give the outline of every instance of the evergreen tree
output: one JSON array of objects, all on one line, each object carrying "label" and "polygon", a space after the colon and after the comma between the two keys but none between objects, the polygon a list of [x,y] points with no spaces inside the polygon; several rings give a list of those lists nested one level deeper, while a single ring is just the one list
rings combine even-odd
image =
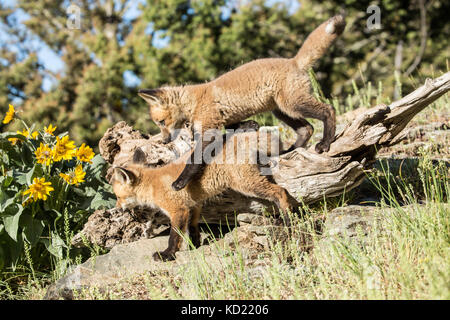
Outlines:
[{"label": "evergreen tree", "polygon": [[[9,35],[8,41],[0,41],[0,110],[3,114],[12,100],[17,101],[27,119],[43,125],[51,123],[58,126],[60,130],[67,130],[78,143],[83,141],[95,146],[107,128],[122,119],[142,130],[152,133],[157,129],[149,119],[145,102],[136,95],[138,88],[154,88],[166,84],[173,85],[208,81],[257,57],[293,57],[308,34],[323,21],[338,13],[346,13],[347,27],[344,33],[319,62],[315,70],[326,97],[334,97],[343,103],[348,94],[353,93],[352,81],[356,81],[360,88],[370,80],[374,88],[381,79],[394,96],[395,76],[409,87],[415,85],[410,76],[432,76],[436,70],[445,71],[448,57],[450,29],[446,15],[450,8],[450,3],[443,1],[408,0],[360,1],[322,1],[302,0],[294,13],[289,10],[289,1],[269,2],[265,0],[246,1],[216,0],[141,0],[134,16],[129,16],[129,9],[137,4],[130,0],[44,0],[38,1],[16,0],[12,9],[0,4],[1,29]],[[33,41],[44,43],[64,61],[64,70],[54,75],[41,64],[32,45]],[[368,5],[377,4],[381,10],[381,29],[368,30],[367,20],[371,14],[366,12]],[[66,11],[69,4],[76,5],[80,10],[80,29],[67,28],[68,15]],[[55,82],[47,93],[41,89],[44,76],[54,76]],[[16,20],[18,10],[28,15],[22,25]],[[131,75],[136,81],[126,81],[125,75]]]}]

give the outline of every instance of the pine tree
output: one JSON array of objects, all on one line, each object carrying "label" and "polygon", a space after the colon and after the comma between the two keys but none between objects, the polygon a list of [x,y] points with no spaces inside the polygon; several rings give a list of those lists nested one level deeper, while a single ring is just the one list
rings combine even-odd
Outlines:
[{"label": "pine tree", "polygon": [[[302,0],[295,11],[289,11],[289,0],[275,2],[263,0],[245,1],[217,0],[142,0],[134,17],[129,15],[129,8],[137,4],[131,0],[44,0],[38,1],[16,0],[13,9],[0,4],[1,29],[9,35],[8,41],[0,41],[0,110],[3,114],[12,100],[23,109],[25,117],[41,126],[51,123],[66,131],[79,143],[83,141],[95,146],[107,128],[119,120],[124,120],[141,130],[155,134],[156,127],[149,119],[146,103],[137,95],[138,88],[153,88],[165,85],[178,85],[208,81],[253,59],[271,57],[293,57],[308,34],[323,21],[339,12],[347,15],[347,29],[314,68],[325,95],[334,97],[343,102],[349,93],[353,93],[352,81],[356,81],[361,88],[370,80],[374,88],[381,79],[393,94],[395,86],[394,71],[398,71],[400,80],[410,87],[414,85],[409,76],[430,76],[437,70],[446,71],[448,60],[450,28],[446,15],[450,8],[450,3],[443,1],[408,0],[364,1],[322,1]],[[53,75],[38,59],[36,50],[30,44],[36,42],[44,43],[64,61],[64,71]],[[367,7],[373,3],[381,8],[381,29],[371,30],[367,29]],[[67,28],[68,15],[66,11],[69,3],[80,8],[80,29]],[[45,77],[54,77],[54,84],[47,93],[41,89]],[[27,15],[23,24],[17,21],[18,10]],[[422,16],[425,11],[426,33],[423,38]],[[124,80],[127,74],[137,81],[131,83]],[[405,49],[399,58],[401,43]]]}]

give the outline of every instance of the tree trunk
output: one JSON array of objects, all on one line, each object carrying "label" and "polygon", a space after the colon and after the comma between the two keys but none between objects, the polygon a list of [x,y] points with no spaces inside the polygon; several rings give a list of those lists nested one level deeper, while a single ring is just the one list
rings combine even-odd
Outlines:
[{"label": "tree trunk", "polygon": [[[358,186],[365,177],[365,170],[371,168],[378,150],[384,146],[389,146],[399,142],[401,138],[399,134],[416,114],[444,94],[450,89],[450,71],[435,80],[427,80],[424,85],[403,98],[388,105],[378,105],[360,114],[339,133],[327,153],[316,154],[313,147],[308,149],[300,148],[273,159],[279,163],[273,171],[273,177],[277,184],[285,188],[291,195],[305,203],[311,203],[327,197],[337,196]],[[189,149],[192,144],[188,133],[178,135],[176,140],[168,144],[159,143],[159,135],[149,137],[134,130],[123,122],[119,122],[113,127],[107,130],[99,145],[101,154],[106,161],[114,166],[122,166],[130,162],[135,149],[139,147],[147,154],[147,163],[157,166],[164,165]],[[244,212],[260,213],[272,204],[230,191],[208,201],[203,207],[203,219],[209,223],[235,224],[235,214]],[[168,221],[161,213],[146,211],[144,219],[153,223],[147,223],[146,235],[152,235],[151,230]],[[118,216],[130,213],[119,210],[105,211],[94,213],[90,220],[94,224],[95,214]],[[82,231],[89,239],[96,230],[92,226]],[[107,174],[108,179],[111,174],[111,170]],[[124,238],[119,241],[130,241]]]}]

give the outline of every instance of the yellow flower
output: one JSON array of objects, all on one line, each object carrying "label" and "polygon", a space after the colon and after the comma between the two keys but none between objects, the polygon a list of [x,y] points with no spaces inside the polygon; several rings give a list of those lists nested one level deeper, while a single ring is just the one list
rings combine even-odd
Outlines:
[{"label": "yellow flower", "polygon": [[67,183],[73,185],[73,184],[77,185],[80,183],[84,182],[84,178],[86,174],[87,173],[83,171],[82,166],[80,163],[75,169],[75,170],[69,172],[68,174],[60,173],[60,177],[64,179]]},{"label": "yellow flower", "polygon": [[12,145],[16,145],[16,143],[20,140],[17,138],[8,138],[8,142],[9,140]]},{"label": "yellow flower", "polygon": [[38,163],[44,164],[48,166],[51,163],[52,159],[52,152],[51,147],[50,149],[48,145],[44,145],[43,143],[40,143],[40,147],[36,149],[35,153],[36,157]]},{"label": "yellow flower", "polygon": [[80,161],[92,163],[91,159],[93,158],[95,154],[92,149],[88,146],[87,145],[86,147],[84,142],[77,150],[76,155]]},{"label": "yellow flower", "polygon": [[53,187],[51,187],[51,182],[47,182],[46,183],[45,178],[35,178],[34,177],[33,182],[27,190],[23,192],[23,196],[24,195],[30,194],[30,198],[25,201],[26,204],[31,198],[34,201],[41,199],[45,201],[47,198],[51,191],[55,191]]},{"label": "yellow flower", "polygon": [[53,135],[54,131],[56,130],[57,126],[53,127],[51,123],[47,128],[47,126],[45,127],[44,128],[45,133],[52,135]]},{"label": "yellow flower", "polygon": [[13,120],[15,114],[15,110],[13,106],[10,103],[9,105],[9,109],[6,114],[5,118],[3,120],[3,124],[7,124],[11,121]]},{"label": "yellow flower", "polygon": [[22,136],[28,137],[29,133],[28,130],[24,129],[23,131],[17,131],[17,134],[24,135]]},{"label": "yellow flower", "polygon": [[[30,135],[28,130],[25,129],[21,131],[16,131],[16,133],[28,138],[32,138],[35,139],[37,137],[38,133],[39,132],[33,132],[31,136]],[[16,145],[17,143],[20,139],[16,138],[8,138],[12,145]]]},{"label": "yellow flower", "polygon": [[21,133],[21,131],[17,131],[17,135],[18,134],[22,135],[28,138],[31,138],[36,139],[36,138],[38,134],[38,132],[32,132],[32,134],[30,135],[28,130],[24,129]]},{"label": "yellow flower", "polygon": [[69,140],[68,136],[64,136],[63,138],[56,137],[57,141],[57,142],[53,150],[53,159],[55,162],[63,160],[70,160],[74,157],[76,153],[74,141]]}]

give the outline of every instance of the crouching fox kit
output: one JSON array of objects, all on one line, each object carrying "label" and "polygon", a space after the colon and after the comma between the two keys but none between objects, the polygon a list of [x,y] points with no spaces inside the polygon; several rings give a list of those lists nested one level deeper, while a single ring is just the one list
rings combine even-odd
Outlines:
[{"label": "crouching fox kit", "polygon": [[[289,59],[283,58],[258,59],[243,65],[209,82],[201,84],[138,90],[139,94],[149,105],[151,119],[160,127],[164,140],[168,142],[175,129],[179,129],[186,122],[190,122],[197,137],[210,129],[217,129],[237,123],[260,112],[272,111],[275,116],[295,130],[298,137],[292,148],[304,147],[312,135],[313,127],[304,118],[313,118],[321,120],[324,124],[323,139],[314,147],[318,153],[327,152],[335,134],[335,111],[333,106],[318,101],[311,93],[311,87],[308,70],[326,51],[345,28],[344,18],[340,15],[329,19],[313,31],[304,42],[295,57]],[[182,189],[200,169],[202,164],[194,163],[192,154],[191,159],[172,186],[176,191]],[[195,148],[202,152],[209,143],[197,143]]]},{"label": "crouching fox kit", "polygon": [[[201,174],[189,183],[185,189],[178,191],[174,191],[171,186],[172,181],[180,174],[184,167],[187,156],[182,157],[176,161],[159,168],[149,168],[144,165],[145,155],[142,150],[136,149],[132,164],[125,167],[115,167],[112,182],[114,192],[117,198],[117,207],[133,207],[140,205],[158,208],[170,218],[171,227],[168,248],[161,252],[154,253],[153,258],[157,260],[173,260],[182,243],[182,238],[177,230],[184,233],[188,232],[193,245],[196,247],[200,246],[199,220],[202,209],[202,203],[208,199],[230,189],[249,196],[268,200],[275,203],[283,215],[288,210],[295,209],[296,200],[288,194],[285,189],[269,181],[268,177],[260,174],[259,165],[250,161],[246,161],[242,163],[224,163],[223,158],[227,153],[226,149],[229,144],[230,139],[234,139],[233,150],[235,155],[241,147],[237,147],[236,136],[257,134],[257,132],[236,134],[227,141],[220,152],[212,159],[211,163],[207,164]],[[253,152],[247,147],[246,151]]]}]

